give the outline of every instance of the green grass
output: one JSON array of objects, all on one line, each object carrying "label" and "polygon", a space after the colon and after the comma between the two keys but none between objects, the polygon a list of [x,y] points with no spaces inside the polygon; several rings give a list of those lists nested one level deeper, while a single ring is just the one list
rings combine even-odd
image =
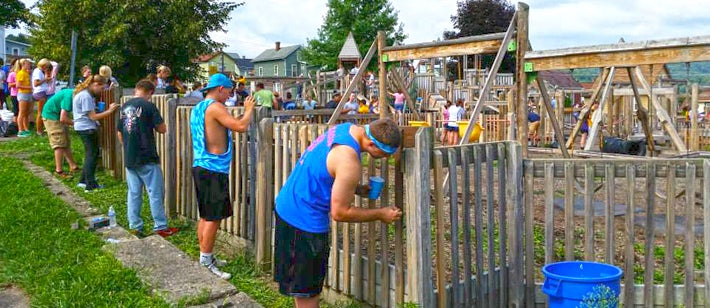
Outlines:
[{"label": "green grass", "polygon": [[[294,307],[293,299],[280,295],[272,285],[271,278],[255,266],[253,257],[246,251],[229,252],[228,263],[225,270],[233,275],[230,281],[239,291],[244,292],[265,307]],[[126,200],[127,188],[125,183],[110,176],[105,172],[97,171],[97,180],[106,187],[98,192],[86,193],[76,186],[78,178],[60,180],[75,193],[90,202],[95,207],[105,214],[110,206],[115,206],[118,224],[127,228],[126,207]],[[32,137],[0,143],[0,156],[17,156],[28,152],[31,162],[49,171],[54,169],[53,155],[51,151],[46,137]],[[200,256],[195,223],[181,219],[169,219],[169,225],[181,229],[177,234],[167,238],[173,244],[195,260]],[[83,147],[79,137],[72,133],[72,150],[78,165],[83,165]],[[153,224],[146,194],[144,200],[141,215],[144,221],[145,230],[150,231]],[[12,159],[7,165],[4,161],[1,166],[10,166],[14,170],[25,172],[20,161]],[[321,304],[324,307],[360,307],[354,302],[345,302],[334,305]],[[186,300],[181,304],[197,303],[204,301],[199,297]],[[72,222],[64,223],[67,227],[78,218],[78,213],[76,217],[68,220]],[[131,306],[140,307],[150,307],[150,305],[139,304]],[[38,188],[51,195],[49,191],[42,187]],[[94,237],[100,247],[101,241]],[[38,179],[33,177],[35,182],[39,183]],[[0,283],[3,276],[0,272]],[[68,304],[75,305],[71,300]],[[30,296],[35,297],[30,291]],[[65,165],[65,170],[69,168]]]},{"label": "green grass", "polygon": [[0,159],[0,186],[3,192],[3,201],[0,206],[0,257],[2,263],[0,270],[0,283],[17,285],[25,290],[30,297],[33,306],[44,307],[85,307],[94,306],[117,307],[168,307],[169,305],[157,296],[152,296],[133,271],[122,267],[116,259],[100,249],[103,243],[98,237],[87,231],[81,230],[75,231],[70,228],[71,223],[79,219],[80,215],[46,189],[41,181],[21,166],[21,161],[3,155]]}]

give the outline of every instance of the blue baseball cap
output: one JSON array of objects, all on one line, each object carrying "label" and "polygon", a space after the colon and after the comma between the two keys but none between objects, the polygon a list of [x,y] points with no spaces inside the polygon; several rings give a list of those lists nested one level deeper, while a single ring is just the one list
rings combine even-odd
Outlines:
[{"label": "blue baseball cap", "polygon": [[222,87],[227,88],[233,88],[233,84],[231,80],[225,75],[221,73],[217,73],[217,74],[212,75],[209,80],[207,85],[202,89],[203,93],[211,89],[222,86]]}]

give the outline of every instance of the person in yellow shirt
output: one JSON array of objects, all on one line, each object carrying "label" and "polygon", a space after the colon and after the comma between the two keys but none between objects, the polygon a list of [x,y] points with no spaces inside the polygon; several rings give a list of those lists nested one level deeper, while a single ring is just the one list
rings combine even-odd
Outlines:
[{"label": "person in yellow shirt", "polygon": [[20,59],[20,65],[21,69],[16,73],[16,86],[18,90],[19,113],[17,122],[18,124],[18,137],[29,137],[31,134],[29,130],[29,117],[33,109],[33,103],[32,88],[30,80],[31,63],[29,59]]},{"label": "person in yellow shirt", "polygon": [[363,114],[368,114],[370,110],[365,99],[360,99],[359,103],[358,112],[358,113]]}]

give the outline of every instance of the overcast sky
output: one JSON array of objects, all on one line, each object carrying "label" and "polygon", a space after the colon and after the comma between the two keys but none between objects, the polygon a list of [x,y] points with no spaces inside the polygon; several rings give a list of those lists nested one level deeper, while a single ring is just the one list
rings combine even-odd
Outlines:
[{"label": "overcast sky", "polygon": [[[611,43],[616,43],[621,36],[628,42],[634,41],[704,35],[710,35],[710,4],[707,0],[529,0],[530,12],[529,36],[533,49],[538,50]],[[275,41],[281,41],[283,46],[305,43],[306,39],[315,37],[327,11],[326,0],[242,0],[246,3],[232,12],[225,33],[213,33],[213,38],[228,45],[224,50],[253,58],[265,49],[273,47]],[[443,31],[453,29],[450,17],[456,12],[457,0],[389,0],[398,12],[400,22],[404,24],[404,31],[408,36],[404,43],[428,42],[441,37]],[[23,0],[28,6],[34,4],[36,0]],[[7,33],[17,33],[16,29]],[[362,45],[370,42],[357,42]]]}]

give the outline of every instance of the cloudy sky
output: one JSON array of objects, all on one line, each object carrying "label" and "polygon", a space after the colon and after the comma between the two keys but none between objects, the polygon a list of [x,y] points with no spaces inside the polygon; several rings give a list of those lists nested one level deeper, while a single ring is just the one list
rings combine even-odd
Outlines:
[{"label": "cloudy sky", "polygon": [[[532,47],[536,50],[611,43],[616,43],[621,36],[628,42],[643,40],[706,35],[710,35],[710,5],[706,0],[529,0],[525,2],[530,6],[529,20],[529,34]],[[268,47],[272,49],[275,41],[282,41],[282,46],[305,43],[306,39],[315,37],[327,11],[326,0],[243,0],[246,4],[233,11],[225,33],[213,33],[213,38],[228,45],[225,50],[252,58]],[[408,36],[404,43],[428,42],[441,37],[443,31],[452,29],[450,16],[456,13],[457,0],[390,0],[397,11],[405,32]],[[23,0],[28,6],[34,4],[36,0]],[[9,33],[18,32],[12,29]]]}]

